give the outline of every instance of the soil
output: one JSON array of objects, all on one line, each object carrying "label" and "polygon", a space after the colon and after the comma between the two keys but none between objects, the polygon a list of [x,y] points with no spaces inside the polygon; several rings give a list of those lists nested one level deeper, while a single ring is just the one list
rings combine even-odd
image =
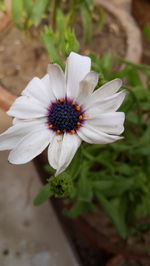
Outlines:
[{"label": "soil", "polygon": [[35,37],[27,38],[22,32],[11,26],[5,32],[0,35],[0,81],[1,85],[14,94],[19,95],[29,81],[35,76],[41,77],[45,74],[47,69],[48,59],[45,51],[42,44],[39,40],[37,42],[37,37],[33,38]]},{"label": "soil", "polygon": [[67,233],[70,241],[71,241],[74,248],[78,254],[79,258],[80,258],[81,264],[83,266],[104,266],[111,256],[111,254],[102,249],[99,248],[94,245],[82,234],[81,234],[80,230],[77,230],[77,228],[74,223],[74,220],[70,219],[67,219],[62,213],[62,206],[60,209],[59,203],[55,198],[54,200],[53,198],[52,203],[54,206],[57,214],[63,225],[64,229]]},{"label": "soil", "polygon": [[[48,56],[38,35],[39,33],[32,32],[33,36],[29,38],[19,30],[12,26],[10,26],[5,32],[0,33],[0,84],[15,95],[19,95],[24,88],[31,79],[35,76],[41,77],[47,72]],[[110,15],[105,15],[105,24],[100,34],[94,34],[92,40],[91,45],[87,46],[83,46],[83,53],[87,54],[86,53],[90,51],[96,52],[97,54],[101,56],[107,52],[116,53],[122,56],[126,55],[125,54],[126,46],[126,41],[125,34],[122,28],[114,18]],[[81,27],[77,27],[77,34],[83,45],[81,38],[82,34]]]},{"label": "soil", "polygon": [[114,265],[111,266],[149,266],[150,264],[149,262],[140,262],[133,260],[124,260],[120,262],[119,262]]},{"label": "soil", "polygon": [[[89,226],[94,229],[93,230],[93,234],[96,239],[97,235],[101,236],[101,241],[103,238],[103,242],[102,245],[101,244],[101,242],[97,239],[95,240],[96,245],[98,246],[104,246],[108,251],[111,251],[115,253],[119,252],[126,255],[127,256],[132,258],[145,257],[149,258],[149,265],[150,263],[149,249],[150,245],[150,231],[146,231],[141,233],[137,233],[137,234],[125,240],[119,237],[118,233],[116,231],[114,226],[110,220],[102,210],[98,206],[97,211],[96,211],[91,214],[92,213],[86,213],[86,214],[82,216],[82,221],[83,220],[81,225],[79,225],[81,229],[87,227],[87,233],[89,230]],[[109,244],[107,243],[108,238],[109,240]]]},{"label": "soil", "polygon": [[[65,230],[68,232],[75,249],[76,249],[82,262],[82,266],[102,266],[106,265],[113,266],[150,266],[150,258],[148,254],[149,253],[145,254],[144,247],[147,250],[149,246],[150,236],[150,232],[147,232],[139,237],[139,235],[134,236],[131,240],[131,238],[126,241],[121,239],[116,232],[113,225],[109,220],[105,213],[101,209],[98,214],[91,213],[87,213],[83,216],[74,220],[64,217],[62,210],[64,206],[62,206],[62,200],[52,199],[52,202],[54,206],[58,216],[64,226]],[[110,259],[113,253],[124,254],[126,258],[115,264],[107,264]],[[87,219],[88,215],[89,216],[94,225],[94,230],[98,229],[95,234],[92,235],[92,228],[87,229],[87,225],[84,221],[84,218],[87,223]],[[95,221],[98,221],[96,226]],[[110,244],[112,241],[112,245]]]}]

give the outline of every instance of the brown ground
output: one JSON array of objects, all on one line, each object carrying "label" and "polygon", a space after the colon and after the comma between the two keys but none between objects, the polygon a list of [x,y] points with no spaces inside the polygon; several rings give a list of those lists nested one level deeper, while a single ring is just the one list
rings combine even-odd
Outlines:
[{"label": "brown ground", "polygon": [[[92,213],[86,213],[83,217],[83,221],[78,223],[81,229],[81,231],[88,234],[90,231],[89,225],[90,225],[93,231],[93,235],[98,246],[104,247],[110,252],[119,253],[129,257],[140,258],[148,259],[150,266],[150,257],[149,253],[150,241],[150,231],[139,233],[125,240],[119,237],[118,233],[116,231],[114,226],[104,212],[98,208],[97,207],[97,211]],[[101,238],[101,242],[99,239],[97,238]],[[90,234],[89,237],[91,237]],[[87,227],[86,229],[84,228]]]},{"label": "brown ground", "polygon": [[28,81],[30,81],[33,77],[37,75],[37,76],[41,77],[46,71],[48,60],[47,56],[41,43],[34,38],[28,39],[30,38],[25,37],[23,33],[13,27],[9,27],[6,32],[1,34],[0,39],[0,81],[3,86],[14,94],[19,95],[26,85]]},{"label": "brown ground", "polygon": [[149,266],[150,264],[149,262],[140,262],[133,260],[125,260],[127,261],[123,261],[119,263],[118,263],[115,265],[113,266]]}]

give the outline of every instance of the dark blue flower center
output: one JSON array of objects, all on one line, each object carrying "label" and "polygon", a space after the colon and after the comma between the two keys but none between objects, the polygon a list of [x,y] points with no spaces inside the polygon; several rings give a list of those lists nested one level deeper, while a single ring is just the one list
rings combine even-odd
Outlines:
[{"label": "dark blue flower center", "polygon": [[74,134],[79,127],[80,127],[83,122],[83,112],[81,107],[72,101],[70,100],[65,99],[61,99],[51,105],[49,112],[48,118],[48,122],[49,128],[50,128],[55,131],[59,134],[64,134],[62,133],[68,132]]}]

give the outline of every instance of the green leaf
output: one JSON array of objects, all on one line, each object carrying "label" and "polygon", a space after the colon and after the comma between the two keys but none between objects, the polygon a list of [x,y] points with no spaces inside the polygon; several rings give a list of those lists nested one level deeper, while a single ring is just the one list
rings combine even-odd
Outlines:
[{"label": "green leaf", "polygon": [[66,24],[67,22],[66,23],[66,18],[62,11],[59,9],[57,9],[56,16],[56,29],[57,33],[59,36],[59,42],[62,43],[64,42],[65,31],[67,26]]},{"label": "green leaf", "polygon": [[135,68],[131,67],[128,67],[126,73],[126,75],[128,79],[128,83],[132,86],[142,86],[142,83],[138,72]]},{"label": "green leaf", "polygon": [[95,206],[91,203],[79,200],[73,205],[73,206],[70,210],[66,210],[65,213],[68,217],[72,218],[76,218],[77,217],[81,214],[86,211],[93,211],[95,210]]},{"label": "green leaf", "polygon": [[100,192],[105,191],[109,189],[112,189],[112,187],[114,183],[114,181],[112,180],[103,180],[99,181],[95,181],[93,184],[93,187],[95,191],[99,191]]},{"label": "green leaf", "polygon": [[32,15],[33,23],[34,21],[35,25],[38,25],[41,21],[41,20],[45,13],[47,5],[48,5],[48,0],[37,0],[34,2]]},{"label": "green leaf", "polygon": [[109,80],[111,72],[112,72],[113,65],[113,61],[112,54],[108,53],[106,54],[101,58],[100,63],[101,70],[104,75],[106,80]]},{"label": "green leaf", "polygon": [[34,4],[32,0],[23,0],[24,7],[26,11],[29,18],[33,17],[32,16],[32,15]]},{"label": "green leaf", "polygon": [[63,61],[61,59],[58,53],[58,51],[56,45],[56,38],[53,32],[49,27],[45,27],[43,32],[41,36],[42,36],[42,39],[44,43],[46,49],[47,49],[50,61],[53,62],[57,63],[63,67],[64,67]]},{"label": "green leaf", "polygon": [[110,201],[105,198],[102,194],[97,194],[97,197],[100,202],[100,203],[108,215],[111,219],[112,221],[115,225],[119,234],[122,238],[126,238],[127,236],[127,230],[125,218],[125,210],[127,206],[124,206],[120,199],[119,198],[115,198],[111,200]]},{"label": "green leaf", "polygon": [[53,192],[51,192],[50,187],[50,185],[48,184],[46,185],[41,188],[40,189],[34,200],[34,202],[33,202],[35,206],[37,206],[43,203],[47,200],[49,200],[47,199],[53,195]]},{"label": "green leaf", "polygon": [[12,0],[12,17],[14,22],[18,28],[22,29],[23,27],[22,21],[23,11],[23,0]]},{"label": "green leaf", "polygon": [[44,165],[44,169],[46,173],[47,172],[51,174],[52,175],[54,175],[55,169],[54,171],[54,167],[53,169],[49,164],[45,164],[47,165]]},{"label": "green leaf", "polygon": [[79,50],[79,43],[74,32],[68,29],[65,33],[65,37],[64,52],[67,57],[69,55],[71,51],[78,52]]},{"label": "green leaf", "polygon": [[95,11],[98,17],[97,24],[96,22],[96,27],[94,27],[95,33],[96,34],[100,34],[104,26],[105,22],[105,13],[103,9],[99,7],[99,8],[96,7]]},{"label": "green leaf", "polygon": [[150,42],[150,25],[146,25],[148,24],[144,25],[144,33],[148,42]]},{"label": "green leaf", "polygon": [[137,64],[127,60],[121,57],[119,57],[119,60],[128,66],[130,66],[138,70],[140,70],[146,72],[148,71],[149,73],[150,69],[150,66],[142,64]]},{"label": "green leaf", "polygon": [[91,41],[92,35],[92,17],[91,13],[88,8],[84,5],[81,5],[80,7],[82,22],[83,20],[83,29],[84,41],[85,43],[89,43]]},{"label": "green leaf", "polygon": [[90,202],[92,200],[93,194],[93,188],[91,184],[91,181],[88,176],[89,165],[85,160],[82,164],[82,168],[79,181],[78,184],[78,189],[77,194],[78,192],[78,197],[80,200]]},{"label": "green leaf", "polygon": [[69,173],[73,180],[77,177],[80,172],[82,167],[81,160],[83,159],[82,156],[82,147],[80,146],[73,159],[67,169],[67,170]]},{"label": "green leaf", "polygon": [[93,0],[84,0],[83,3],[85,2],[88,8],[88,9],[92,11],[94,7],[94,3]]}]

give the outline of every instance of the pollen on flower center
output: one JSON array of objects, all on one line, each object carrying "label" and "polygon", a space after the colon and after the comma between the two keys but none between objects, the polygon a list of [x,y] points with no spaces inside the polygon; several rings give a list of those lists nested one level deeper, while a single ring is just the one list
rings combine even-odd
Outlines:
[{"label": "pollen on flower center", "polygon": [[76,103],[70,100],[60,98],[59,100],[51,104],[48,115],[48,124],[49,128],[55,131],[57,135],[67,132],[71,134],[75,134],[77,129],[81,126],[84,120],[84,114],[82,108]]}]

